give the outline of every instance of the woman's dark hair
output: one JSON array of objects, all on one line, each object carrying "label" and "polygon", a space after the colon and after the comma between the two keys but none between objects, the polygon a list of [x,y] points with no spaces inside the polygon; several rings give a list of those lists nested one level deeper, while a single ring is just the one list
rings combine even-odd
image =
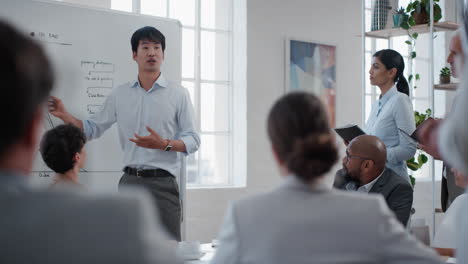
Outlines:
[{"label": "woman's dark hair", "polygon": [[397,90],[400,92],[405,94],[409,96],[409,86],[407,81],[404,75],[404,70],[405,66],[403,58],[397,51],[390,49],[385,49],[376,52],[373,56],[379,59],[386,68],[388,70],[395,68],[397,70],[395,78],[393,81],[397,83]]},{"label": "woman's dark hair", "polygon": [[146,26],[139,29],[134,32],[131,38],[131,42],[132,50],[133,52],[137,52],[138,47],[140,40],[147,40],[161,45],[163,52],[165,51],[165,47],[166,45],[165,41],[165,37],[160,31],[153,27],[149,26]]},{"label": "woman's dark hair", "polygon": [[304,181],[309,182],[328,172],[337,160],[338,156],[336,147],[329,127],[327,114],[319,99],[315,96],[309,93],[303,92],[296,92],[287,94],[278,100],[274,105],[269,114],[268,121],[268,134],[274,149],[277,154],[279,159],[284,162],[288,170]]},{"label": "woman's dark hair", "polygon": [[46,132],[41,141],[40,148],[40,152],[44,161],[49,168],[58,173],[64,173],[69,170],[72,169],[75,163],[74,158],[75,154],[81,152],[86,141],[85,136],[81,130],[73,125],[68,124],[66,125],[60,125]]}]

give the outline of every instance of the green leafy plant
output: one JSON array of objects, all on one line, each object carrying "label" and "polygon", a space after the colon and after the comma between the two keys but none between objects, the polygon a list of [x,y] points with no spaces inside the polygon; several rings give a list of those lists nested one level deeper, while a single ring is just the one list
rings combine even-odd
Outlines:
[{"label": "green leafy plant", "polygon": [[414,111],[415,123],[416,127],[417,127],[421,124],[426,120],[431,117],[432,113],[432,110],[430,109],[426,109],[425,113],[421,113],[417,111]]},{"label": "green leafy plant", "polygon": [[[408,60],[407,64],[411,66],[411,60],[415,59],[417,55],[416,51],[415,50],[416,45],[416,41],[419,35],[417,32],[410,34],[409,30],[407,30],[408,35],[409,39],[404,42],[410,47],[410,51],[409,52],[410,56],[408,56]],[[417,74],[412,74],[408,76],[408,83],[413,86],[414,89],[418,88],[417,87],[415,82],[420,80],[420,74],[416,73]]]},{"label": "green leafy plant", "polygon": [[[408,5],[406,9],[406,12],[410,14],[414,24],[422,24],[427,23],[429,22],[430,6],[430,0],[418,0],[410,3]],[[434,22],[438,21],[442,18],[442,14],[441,9],[437,2],[439,2],[439,0],[434,0],[434,8],[433,6],[434,14]]]},{"label": "green leafy plant", "polygon": [[393,23],[395,28],[401,27],[402,22],[403,23],[406,23],[409,17],[409,15],[405,13],[405,8],[401,7],[398,10],[398,8],[394,10],[393,19]]},{"label": "green leafy plant", "polygon": [[[428,158],[422,151],[418,149],[415,154],[415,156],[408,160],[406,162],[408,168],[413,171],[416,171],[422,168],[424,164],[426,164],[428,160]],[[417,111],[414,111],[415,122],[416,126],[417,127],[432,115],[432,111],[431,109],[427,109],[424,114]],[[411,175],[410,176],[411,183],[414,187],[415,182],[415,178]]]},{"label": "green leafy plant", "polygon": [[451,74],[451,72],[449,68],[447,67],[445,67],[440,70],[440,75],[443,76],[450,76]]},{"label": "green leafy plant", "polygon": [[405,8],[401,7],[400,8],[395,10],[394,13],[395,14],[405,15],[406,13]]}]

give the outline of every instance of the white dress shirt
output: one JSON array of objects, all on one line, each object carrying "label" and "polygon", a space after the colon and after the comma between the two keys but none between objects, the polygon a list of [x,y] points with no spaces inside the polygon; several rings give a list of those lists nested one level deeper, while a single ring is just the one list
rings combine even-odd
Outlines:
[{"label": "white dress shirt", "polygon": [[375,178],[375,179],[368,183],[359,187],[358,187],[354,181],[350,182],[346,185],[346,190],[353,191],[355,191],[363,193],[369,193],[369,192],[372,188],[374,185],[382,175],[385,170],[383,170],[381,174]]},{"label": "white dress shirt", "polygon": [[373,104],[371,112],[365,126],[365,133],[376,136],[384,142],[387,148],[387,166],[401,176],[409,181],[409,177],[407,171],[406,160],[413,157],[416,151],[416,145],[403,136],[399,129],[403,130],[410,135],[415,131],[415,123],[414,114],[411,102],[408,96],[402,93],[398,92],[396,86],[394,86],[384,94],[377,102]]},{"label": "white dress shirt", "polygon": [[107,98],[101,110],[83,123],[85,135],[89,139],[95,139],[102,135],[108,128],[117,123],[120,144],[124,153],[124,166],[140,168],[160,168],[168,171],[174,175],[179,175],[180,161],[177,152],[139,147],[129,140],[136,133],[141,136],[150,135],[145,126],[152,127],[163,139],[179,139],[184,142],[186,149],[186,154],[191,154],[198,150],[200,143],[200,138],[195,129],[193,107],[187,90],[178,84],[166,81],[162,73],[149,91],[144,90],[137,80],[114,88],[112,92]]}]

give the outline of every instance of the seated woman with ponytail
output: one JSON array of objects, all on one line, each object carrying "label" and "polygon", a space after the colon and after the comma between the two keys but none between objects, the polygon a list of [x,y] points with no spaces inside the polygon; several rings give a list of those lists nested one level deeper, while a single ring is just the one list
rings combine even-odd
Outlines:
[{"label": "seated woman with ponytail", "polygon": [[410,236],[388,208],[381,196],[352,193],[330,189],[323,183],[324,177],[338,159],[337,150],[324,108],[318,98],[309,93],[289,93],[276,102],[270,112],[267,125],[271,148],[283,180],[280,186],[268,192],[234,202],[229,208],[219,235],[219,246],[211,263],[218,264],[266,263],[270,264],[327,263],[441,263],[436,253],[423,245]]},{"label": "seated woman with ponytail", "polygon": [[373,104],[369,117],[366,123],[365,130],[367,134],[376,136],[384,142],[387,148],[387,167],[391,169],[399,175],[409,181],[409,177],[407,172],[406,161],[415,155],[416,149],[416,145],[403,136],[400,129],[411,135],[415,129],[415,124],[413,108],[409,96],[409,88],[408,83],[403,74],[405,68],[403,57],[397,52],[390,49],[377,51],[373,56],[371,67],[369,71],[371,84],[379,87],[381,92],[379,100]]},{"label": "seated woman with ponytail", "polygon": [[70,185],[81,185],[78,181],[78,175],[80,170],[84,165],[86,154],[84,147],[86,140],[84,135],[81,129],[69,124],[65,125],[60,125],[46,132],[41,141],[40,148],[40,152],[46,165],[56,173],[53,180],[52,186]]}]

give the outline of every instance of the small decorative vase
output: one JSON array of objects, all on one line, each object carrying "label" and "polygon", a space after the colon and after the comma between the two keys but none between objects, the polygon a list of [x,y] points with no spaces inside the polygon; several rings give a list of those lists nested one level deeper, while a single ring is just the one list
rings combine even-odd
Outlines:
[{"label": "small decorative vase", "polygon": [[394,23],[393,27],[396,28],[400,27],[400,26],[403,21],[403,15],[401,14],[394,14],[393,17],[393,25]]},{"label": "small decorative vase", "polygon": [[417,25],[421,24],[425,24],[429,22],[429,17],[428,13],[424,10],[420,10],[422,11],[420,13],[416,12],[413,13],[413,17],[415,21],[416,26]]},{"label": "small decorative vase", "polygon": [[408,22],[410,16],[408,14],[404,14],[403,16],[402,14],[402,18],[401,23]]},{"label": "small decorative vase", "polygon": [[451,81],[450,75],[440,75],[440,84],[449,84]]}]

